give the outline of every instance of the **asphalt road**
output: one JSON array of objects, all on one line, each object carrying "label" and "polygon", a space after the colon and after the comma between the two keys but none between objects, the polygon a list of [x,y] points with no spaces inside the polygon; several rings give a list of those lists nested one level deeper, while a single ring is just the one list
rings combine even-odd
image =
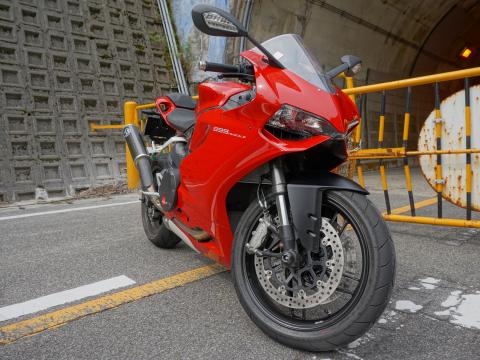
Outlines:
[{"label": "asphalt road", "polygon": [[[229,274],[225,272],[96,313],[0,346],[0,359],[291,359],[480,359],[480,231],[394,223],[390,223],[398,258],[396,285],[391,303],[379,322],[361,339],[336,352],[315,354],[296,351],[276,343],[263,334],[246,316],[237,300]],[[182,244],[170,251],[157,249],[144,237],[136,194],[104,199],[81,200],[70,204],[54,204],[0,209],[0,308],[123,275],[137,283],[108,293],[113,293],[204,266],[212,263]],[[5,321],[0,321],[0,334],[3,327],[103,296],[101,294]],[[396,185],[395,177],[391,196],[394,206],[406,205],[406,195]],[[446,214],[453,216],[463,216],[463,210],[446,205]],[[383,193],[373,190],[371,197],[382,208]],[[417,193],[417,200],[432,196],[426,187]],[[419,210],[420,214],[434,214],[435,206]],[[35,216],[19,216],[51,212]],[[373,175],[367,179],[374,182]]]}]

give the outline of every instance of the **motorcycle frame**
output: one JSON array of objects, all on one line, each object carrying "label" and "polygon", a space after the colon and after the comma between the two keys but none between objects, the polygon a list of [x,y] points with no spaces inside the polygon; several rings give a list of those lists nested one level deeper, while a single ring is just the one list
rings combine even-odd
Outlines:
[{"label": "motorcycle frame", "polygon": [[[227,198],[230,192],[246,176],[288,154],[304,152],[330,140],[330,136],[320,135],[300,140],[289,140],[277,138],[265,129],[265,125],[282,105],[287,104],[328,120],[343,138],[345,158],[348,124],[359,116],[355,104],[337,87],[333,92],[322,90],[290,71],[269,65],[264,55],[251,50],[241,53],[242,57],[253,65],[255,74],[255,97],[247,103],[232,109],[223,107],[230,97],[244,91],[251,90],[252,86],[235,82],[203,83],[199,85],[199,100],[195,111],[197,119],[187,155],[180,165],[181,181],[178,190],[177,204],[174,210],[163,213],[167,221],[180,222],[183,229],[202,230],[209,234],[209,241],[198,241],[187,231],[181,230],[196,250],[230,269],[231,251],[234,237],[227,207]],[[284,181],[285,189],[276,194],[278,207],[291,207],[293,224],[289,224],[288,209],[279,209],[286,217],[288,226],[295,228],[295,237],[301,239],[305,233],[305,214],[318,214],[318,204],[302,204],[308,197],[316,199],[326,189],[346,189],[366,193],[363,188],[349,180],[334,174],[326,172],[313,178],[301,174],[285,182],[282,161],[276,161],[272,167],[272,177]],[[156,100],[157,104],[169,102],[168,113],[174,110],[174,104],[163,97]]]}]

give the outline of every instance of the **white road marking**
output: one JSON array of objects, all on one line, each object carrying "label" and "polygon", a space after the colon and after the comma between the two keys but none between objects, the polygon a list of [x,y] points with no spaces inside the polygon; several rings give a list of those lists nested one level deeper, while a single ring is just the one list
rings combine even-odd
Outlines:
[{"label": "white road marking", "polygon": [[124,275],[115,277],[72,289],[56,293],[41,297],[21,303],[11,305],[0,308],[0,321],[3,321],[44,310],[56,306],[75,301],[88,297],[94,296],[111,290],[135,284],[135,281]]},{"label": "white road marking", "polygon": [[74,208],[69,208],[60,210],[56,210],[23,214],[10,216],[0,217],[0,221],[10,220],[37,216],[48,215],[63,213],[79,211],[95,209],[99,208],[112,207],[131,204],[138,203],[140,202],[138,200],[132,201],[116,203],[98,205],[82,207]]}]

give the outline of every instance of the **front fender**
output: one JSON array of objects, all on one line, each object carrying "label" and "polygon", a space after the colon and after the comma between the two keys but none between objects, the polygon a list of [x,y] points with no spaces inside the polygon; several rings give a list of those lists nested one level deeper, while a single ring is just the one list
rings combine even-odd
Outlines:
[{"label": "front fender", "polygon": [[320,240],[318,238],[322,224],[322,200],[323,192],[329,190],[346,190],[368,195],[368,191],[355,182],[349,179],[334,173],[326,172],[319,173],[303,174],[289,179],[287,185],[288,196],[295,233],[296,238],[300,240],[304,248],[311,251]]}]

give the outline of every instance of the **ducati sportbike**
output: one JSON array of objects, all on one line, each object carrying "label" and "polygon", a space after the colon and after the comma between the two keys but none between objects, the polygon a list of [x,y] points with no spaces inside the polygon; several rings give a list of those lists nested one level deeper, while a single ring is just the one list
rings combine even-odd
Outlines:
[{"label": "ducati sportbike", "polygon": [[300,349],[315,351],[330,350],[352,342],[363,334],[375,323],[386,307],[392,290],[395,270],[395,252],[389,231],[380,213],[367,197],[367,191],[356,183],[331,171],[347,160],[347,143],[351,132],[360,121],[354,102],[331,82],[339,74],[353,75],[360,68],[360,59],[350,55],[342,56],[342,64],[326,72],[296,35],[288,34],[275,37],[262,43],[255,40],[231,14],[212,6],[198,5],[192,9],[193,22],[199,31],[212,36],[247,37],[256,47],[244,52],[238,65],[202,62],[200,66],[205,71],[220,73],[217,78],[198,84],[198,101],[178,92],[157,98],[155,112],[148,112],[142,135],[135,125],[124,127],[124,135],[140,176],[142,188],[142,218],[146,236],[160,248],[173,248],[181,239],[192,248],[230,269],[239,300],[249,317],[267,334],[281,343]]}]

